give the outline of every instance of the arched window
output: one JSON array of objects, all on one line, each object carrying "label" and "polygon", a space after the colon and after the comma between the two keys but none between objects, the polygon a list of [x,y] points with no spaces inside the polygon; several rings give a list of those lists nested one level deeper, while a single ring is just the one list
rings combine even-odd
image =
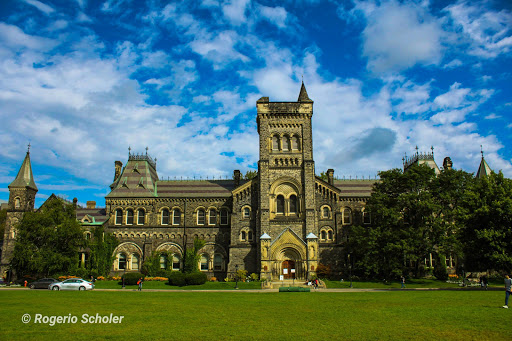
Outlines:
[{"label": "arched window", "polygon": [[221,254],[216,253],[214,256],[214,270],[218,271],[222,270],[223,266],[223,258]]},{"label": "arched window", "polygon": [[173,254],[173,258],[172,269],[174,271],[179,271],[180,269],[180,256],[176,254]]},{"label": "arched window", "polygon": [[350,208],[345,208],[343,211],[343,224],[348,225],[352,223],[352,214]]},{"label": "arched window", "polygon": [[20,202],[20,198],[15,198],[15,208],[18,209],[19,209],[21,205]]},{"label": "arched window", "polygon": [[162,212],[161,224],[163,225],[167,225],[169,224],[169,220],[170,216],[169,211],[168,209],[163,209]]},{"label": "arched window", "polygon": [[325,218],[329,218],[330,214],[330,211],[328,207],[324,207],[323,210],[322,217]]},{"label": "arched window", "polygon": [[324,240],[327,238],[326,232],[327,231],[323,230],[321,232],[321,238],[319,239]]},{"label": "arched window", "polygon": [[298,212],[297,205],[297,197],[295,195],[291,195],[289,199],[289,212],[292,213],[296,213]]},{"label": "arched window", "polygon": [[278,151],[280,148],[280,140],[278,136],[276,135],[275,134],[272,138],[272,149],[276,151]]},{"label": "arched window", "polygon": [[134,211],[132,209],[128,209],[127,211],[126,218],[126,224],[129,225],[133,225],[134,221]]},{"label": "arched window", "polygon": [[278,195],[276,199],[277,213],[280,214],[284,214],[284,208],[285,206],[284,201],[284,196],[282,195]]},{"label": "arched window", "polygon": [[205,211],[203,209],[199,209],[197,212],[197,225],[204,225],[205,223]]},{"label": "arched window", "polygon": [[371,224],[371,215],[369,211],[364,210],[362,214],[363,216],[363,224]]},{"label": "arched window", "polygon": [[220,213],[220,224],[223,225],[228,225],[228,213],[227,209],[222,209]]},{"label": "arched window", "polygon": [[90,240],[91,239],[91,235],[88,231],[86,234],[85,232],[85,238],[86,240]]},{"label": "arched window", "polygon": [[118,269],[121,270],[125,270],[126,268],[127,263],[126,259],[126,255],[122,253],[121,252],[118,256]]},{"label": "arched window", "polygon": [[246,241],[246,232],[245,231],[241,231],[241,239],[242,241]]},{"label": "arched window", "polygon": [[252,241],[253,239],[253,235],[252,231],[249,231],[248,234],[248,241]]},{"label": "arched window", "polygon": [[143,209],[139,209],[137,212],[137,225],[144,225],[145,219],[145,211]]},{"label": "arched window", "polygon": [[290,149],[290,142],[289,137],[285,136],[283,138],[283,151],[289,151]]},{"label": "arched window", "polygon": [[329,240],[333,240],[333,231],[331,230],[328,231],[328,237],[327,235],[328,239]]},{"label": "arched window", "polygon": [[122,223],[122,221],[123,213],[121,209],[116,209],[115,212],[115,225],[121,225]]},{"label": "arched window", "polygon": [[203,254],[202,256],[201,254],[200,269],[202,271],[208,271],[208,259],[207,255]]},{"label": "arched window", "polygon": [[216,225],[217,221],[216,209],[210,209],[209,212],[209,225]]},{"label": "arched window", "polygon": [[139,268],[139,258],[137,254],[132,254],[131,261],[131,269],[134,270],[138,270]]},{"label": "arched window", "polygon": [[246,207],[243,210],[243,218],[245,219],[249,219],[250,217],[250,208]]},{"label": "arched window", "polygon": [[160,268],[163,269],[167,269],[167,258],[166,254],[161,254],[160,257]]},{"label": "arched window", "polygon": [[173,225],[180,225],[181,223],[181,211],[178,209],[174,209],[173,212]]},{"label": "arched window", "polygon": [[299,140],[297,136],[293,136],[292,139],[292,150],[299,150]]}]

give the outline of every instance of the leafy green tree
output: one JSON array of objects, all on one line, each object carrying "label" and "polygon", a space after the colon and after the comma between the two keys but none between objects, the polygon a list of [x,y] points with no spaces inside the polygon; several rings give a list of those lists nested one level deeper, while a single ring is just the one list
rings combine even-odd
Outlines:
[{"label": "leafy green tree", "polygon": [[80,225],[76,219],[74,206],[57,198],[55,198],[46,202],[37,212],[26,212],[17,227],[18,231],[11,264],[18,277],[25,275],[48,276],[60,273],[73,273],[78,267],[78,250],[86,245],[85,239]]},{"label": "leafy green tree", "polygon": [[494,173],[485,178],[475,180],[473,184],[466,193],[463,200],[464,211],[463,219],[464,227],[461,233],[461,237],[465,258],[465,268],[469,270],[486,270],[491,269],[510,272],[512,268],[512,180],[505,178],[500,171],[498,174]]},{"label": "leafy green tree", "polygon": [[88,243],[90,251],[90,272],[95,276],[107,276],[109,273],[115,258],[114,251],[119,243],[118,239],[114,237],[111,233],[105,232],[104,226],[97,226],[92,230],[93,238]]},{"label": "leafy green tree", "polygon": [[4,243],[3,242],[4,235],[6,223],[6,218],[7,210],[3,209],[5,210],[0,210],[0,244]]},{"label": "leafy green tree", "polygon": [[199,271],[198,266],[199,260],[200,262],[200,257],[199,250],[203,248],[206,243],[204,240],[196,238],[193,243],[193,247],[186,249],[184,260],[184,273],[190,273]]},{"label": "leafy green tree", "polygon": [[320,175],[316,175],[322,179],[322,180],[327,182],[328,181],[328,177],[326,172],[321,172]]},{"label": "leafy green tree", "polygon": [[246,180],[250,180],[256,177],[258,174],[257,170],[249,170],[245,173],[244,178]]}]

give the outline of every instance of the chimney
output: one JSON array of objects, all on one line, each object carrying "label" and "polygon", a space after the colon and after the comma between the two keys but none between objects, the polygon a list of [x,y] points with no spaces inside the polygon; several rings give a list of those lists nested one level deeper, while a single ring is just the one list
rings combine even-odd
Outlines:
[{"label": "chimney", "polygon": [[443,166],[444,170],[451,170],[453,166],[453,164],[450,157],[445,157],[443,161]]},{"label": "chimney", "polygon": [[334,183],[334,170],[332,169],[328,169],[327,172],[328,183],[331,185],[335,184]]},{"label": "chimney", "polygon": [[72,202],[73,202],[73,206],[76,210],[77,206],[77,198],[75,197]]},{"label": "chimney", "polygon": [[96,203],[95,201],[87,201],[86,204],[87,209],[95,209]]},{"label": "chimney", "polygon": [[121,174],[122,167],[123,165],[121,161],[115,161],[115,171],[114,182],[118,179]]},{"label": "chimney", "polygon": [[240,184],[241,177],[241,173],[240,170],[234,170],[233,176],[235,187],[238,187]]}]

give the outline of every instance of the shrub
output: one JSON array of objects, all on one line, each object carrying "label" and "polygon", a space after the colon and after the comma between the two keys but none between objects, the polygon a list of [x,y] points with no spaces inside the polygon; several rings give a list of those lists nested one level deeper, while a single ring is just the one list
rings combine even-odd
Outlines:
[{"label": "shrub", "polygon": [[318,278],[329,278],[331,273],[331,271],[330,267],[323,264],[319,263],[316,270]]},{"label": "shrub", "polygon": [[438,264],[435,266],[434,271],[434,276],[439,280],[445,281],[449,278],[448,277],[446,262],[446,257],[442,255],[440,255],[438,260]]},{"label": "shrub", "polygon": [[259,275],[255,273],[251,273],[250,277],[252,281],[258,281],[259,279]]},{"label": "shrub", "polygon": [[186,275],[181,272],[177,271],[174,271],[170,273],[168,277],[169,281],[169,284],[175,286],[184,286],[186,285],[185,276]]},{"label": "shrub", "polygon": [[217,278],[216,277],[213,277],[209,278],[209,281],[214,282],[218,281],[217,280]]},{"label": "shrub", "polygon": [[122,276],[123,279],[124,277],[125,285],[136,285],[139,279],[141,278],[145,278],[146,277],[142,274],[137,272],[133,273],[127,273]]},{"label": "shrub", "polygon": [[195,272],[193,273],[189,273],[185,275],[185,280],[187,285],[200,285],[206,283],[207,279],[207,275],[205,273],[199,272]]}]

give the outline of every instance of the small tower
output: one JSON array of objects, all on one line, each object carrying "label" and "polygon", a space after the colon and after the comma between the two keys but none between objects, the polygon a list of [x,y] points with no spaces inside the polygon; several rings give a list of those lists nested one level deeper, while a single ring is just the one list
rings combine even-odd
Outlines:
[{"label": "small tower", "polygon": [[483,150],[481,145],[481,161],[478,169],[476,174],[476,178],[484,178],[490,175],[492,171],[491,169],[485,160]]},{"label": "small tower", "polygon": [[35,183],[31,167],[30,156],[30,143],[25,158],[15,179],[8,187],[10,192],[9,197],[4,236],[0,266],[0,275],[4,276],[9,267],[10,262],[15,243],[17,231],[15,226],[22,220],[24,212],[29,212],[34,210],[34,203],[36,194],[38,189]]}]

